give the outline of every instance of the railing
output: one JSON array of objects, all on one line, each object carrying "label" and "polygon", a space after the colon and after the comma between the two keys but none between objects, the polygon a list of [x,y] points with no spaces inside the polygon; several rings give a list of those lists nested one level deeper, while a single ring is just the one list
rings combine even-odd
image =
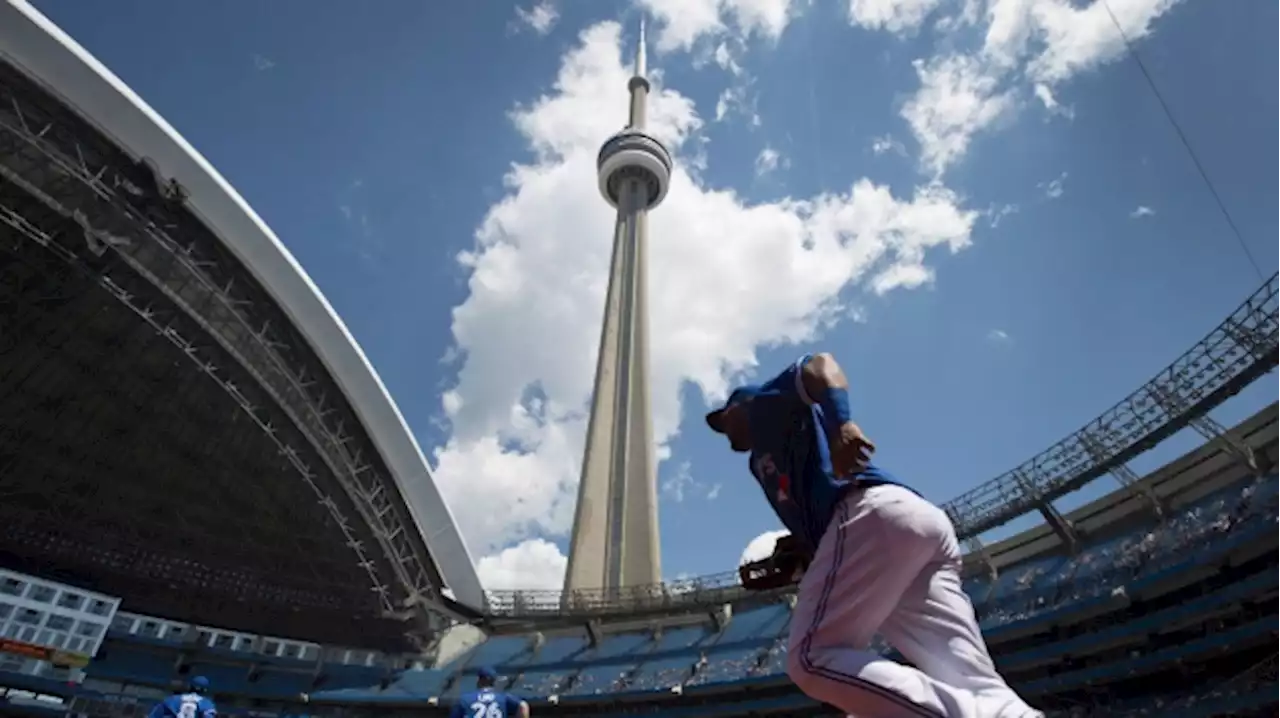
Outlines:
[{"label": "railing", "polygon": [[583,590],[566,593],[554,590],[529,591],[525,590],[487,592],[489,615],[507,618],[571,614],[577,616],[601,616],[642,612],[676,610],[724,604],[743,598],[746,594],[740,583],[737,570],[690,579],[678,579],[663,583],[615,589]]}]

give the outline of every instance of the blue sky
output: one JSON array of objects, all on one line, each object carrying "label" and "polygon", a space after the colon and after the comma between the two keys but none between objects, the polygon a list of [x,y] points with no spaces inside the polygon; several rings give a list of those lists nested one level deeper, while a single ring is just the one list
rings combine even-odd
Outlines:
[{"label": "blue sky", "polygon": [[[421,441],[489,586],[555,586],[569,524],[603,295],[611,215],[594,190],[594,150],[625,121],[625,77],[641,10],[649,11],[655,87],[651,119],[682,167],[653,223],[654,404],[660,438],[664,572],[669,576],[730,570],[749,541],[777,525],[744,467],[700,422],[707,400],[741,377],[773,371],[802,351],[831,350],[847,366],[861,423],[880,446],[878,462],[939,501],[1022,462],[1121,399],[1206,333],[1261,283],[1101,5],[1081,0],[659,0],[526,3],[312,2],[230,3],[46,0],[36,5],[135,89],[208,158],[268,222],[323,290],[370,357]],[[1112,7],[1207,170],[1263,274],[1276,269],[1276,3],[1259,0],[1111,0]],[[1276,381],[1269,376],[1215,415],[1229,425],[1276,398]],[[1146,470],[1195,442],[1182,435],[1134,464]],[[1104,480],[1063,506],[1111,486]]]}]

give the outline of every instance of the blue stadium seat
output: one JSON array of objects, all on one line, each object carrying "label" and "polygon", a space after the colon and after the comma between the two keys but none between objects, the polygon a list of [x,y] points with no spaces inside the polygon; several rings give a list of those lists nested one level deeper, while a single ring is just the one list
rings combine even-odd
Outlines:
[{"label": "blue stadium seat", "polygon": [[605,637],[585,658],[589,660],[600,660],[630,655],[643,655],[653,646],[649,633],[636,632],[632,633],[613,634]]},{"label": "blue stadium seat", "polygon": [[465,664],[472,667],[493,666],[506,665],[529,651],[532,643],[528,635],[519,636],[496,636],[482,642],[470,655]]},{"label": "blue stadium seat", "polygon": [[585,636],[561,636],[548,638],[542,647],[535,650],[526,662],[515,661],[511,663],[528,666],[542,666],[560,663],[581,652],[587,647],[587,640]]}]

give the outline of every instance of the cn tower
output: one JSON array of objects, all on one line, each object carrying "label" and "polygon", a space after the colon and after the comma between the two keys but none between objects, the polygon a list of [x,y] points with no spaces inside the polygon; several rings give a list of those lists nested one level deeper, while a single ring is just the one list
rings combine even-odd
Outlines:
[{"label": "cn tower", "polygon": [[613,248],[593,396],[565,582],[565,592],[609,590],[658,582],[661,577],[654,446],[649,378],[648,265],[647,214],[666,198],[673,161],[666,147],[645,131],[647,98],[651,86],[646,77],[645,31],[642,21],[633,74],[628,83],[630,98],[628,126],[605,142],[597,158],[599,189],[605,201],[617,211],[613,235]]}]

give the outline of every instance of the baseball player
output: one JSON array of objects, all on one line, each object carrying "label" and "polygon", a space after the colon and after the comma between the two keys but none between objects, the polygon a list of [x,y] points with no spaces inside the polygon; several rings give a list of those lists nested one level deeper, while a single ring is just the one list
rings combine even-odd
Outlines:
[{"label": "baseball player", "polygon": [[209,681],[202,676],[195,676],[189,681],[187,692],[172,695],[157,704],[150,712],[148,718],[216,718],[216,709],[213,701],[205,695],[209,689]]},{"label": "baseball player", "polygon": [[498,676],[492,668],[481,668],[477,675],[477,691],[463,694],[451,712],[450,718],[529,718],[530,710],[527,703],[509,694],[495,691],[493,687]]},{"label": "baseball player", "polygon": [[[800,581],[788,642],[788,676],[809,696],[860,718],[936,717],[949,718],[1039,718],[1043,715],[1026,704],[998,674],[980,632],[971,602],[961,588],[959,539],[945,513],[868,461],[875,448],[851,417],[846,379],[831,354],[806,355],[767,383],[735,389],[724,405],[706,416],[710,428],[726,436],[734,452],[750,452],[750,469],[791,536],[774,551],[802,549],[810,565]],[[917,668],[897,664],[867,649],[878,632]]]}]

